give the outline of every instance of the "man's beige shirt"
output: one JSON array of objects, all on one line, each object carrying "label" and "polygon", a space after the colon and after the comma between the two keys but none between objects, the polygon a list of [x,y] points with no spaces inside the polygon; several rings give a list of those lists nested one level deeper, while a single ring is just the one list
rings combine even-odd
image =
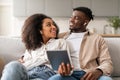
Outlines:
[{"label": "man's beige shirt", "polygon": [[[102,70],[104,75],[110,75],[112,73],[113,69],[111,58],[108,50],[108,46],[106,44],[105,40],[100,36],[96,34],[91,33],[87,31],[84,36],[81,44],[80,53],[79,58],[80,56],[79,60],[80,58],[79,62],[80,60],[80,65],[81,69],[82,69],[88,72],[93,70],[97,68],[101,69]],[[68,31],[67,33],[63,33],[59,35],[60,38],[64,38],[67,39],[67,38],[70,34]]]}]

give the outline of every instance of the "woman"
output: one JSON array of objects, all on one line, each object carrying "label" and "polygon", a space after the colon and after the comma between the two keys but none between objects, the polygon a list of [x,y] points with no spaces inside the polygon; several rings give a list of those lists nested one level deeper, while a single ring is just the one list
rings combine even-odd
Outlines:
[{"label": "woman", "polygon": [[[59,31],[57,26],[53,20],[49,17],[43,14],[35,14],[31,16],[25,21],[22,31],[22,39],[24,43],[26,48],[26,52],[25,53],[19,61],[21,62],[13,61],[15,62],[11,62],[5,66],[1,80],[29,80],[38,78],[36,79],[40,80],[46,80],[53,75],[56,74],[51,68],[49,61],[47,57],[46,52],[48,50],[68,50],[68,48],[65,41],[62,39],[56,39]],[[21,64],[22,62],[22,66]]]}]

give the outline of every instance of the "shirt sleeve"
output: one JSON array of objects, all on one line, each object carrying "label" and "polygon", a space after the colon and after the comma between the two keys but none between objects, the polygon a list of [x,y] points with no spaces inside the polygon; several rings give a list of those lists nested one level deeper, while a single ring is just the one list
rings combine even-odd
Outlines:
[{"label": "shirt sleeve", "polygon": [[100,48],[99,46],[100,50],[99,57],[98,58],[98,62],[100,66],[96,67],[102,70],[104,75],[111,75],[111,74],[113,70],[113,66],[110,55],[108,49],[108,47],[104,39],[102,38],[101,37],[100,44]]}]

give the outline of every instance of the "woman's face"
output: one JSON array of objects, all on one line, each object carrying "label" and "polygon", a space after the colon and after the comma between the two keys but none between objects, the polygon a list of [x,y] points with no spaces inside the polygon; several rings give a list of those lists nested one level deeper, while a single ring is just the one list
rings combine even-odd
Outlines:
[{"label": "woman's face", "polygon": [[47,39],[47,41],[52,38],[55,38],[56,36],[57,28],[56,28],[52,19],[47,18],[43,20],[42,29],[40,32],[41,32],[43,39],[44,40],[46,41]]}]

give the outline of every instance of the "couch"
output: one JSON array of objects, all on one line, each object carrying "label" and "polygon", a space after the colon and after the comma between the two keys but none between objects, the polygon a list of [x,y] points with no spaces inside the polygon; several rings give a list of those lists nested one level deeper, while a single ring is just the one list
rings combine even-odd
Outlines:
[{"label": "couch", "polygon": [[[3,69],[4,65],[13,60],[17,60],[25,51],[25,47],[21,40],[21,38],[15,37],[10,37],[0,36],[0,75]],[[114,37],[112,38],[103,38],[107,41],[106,42],[108,45],[110,53],[113,63],[114,70],[111,76],[112,76],[113,80],[120,80],[120,68],[119,70],[120,66],[120,59],[119,61],[120,57],[120,37]]]}]

